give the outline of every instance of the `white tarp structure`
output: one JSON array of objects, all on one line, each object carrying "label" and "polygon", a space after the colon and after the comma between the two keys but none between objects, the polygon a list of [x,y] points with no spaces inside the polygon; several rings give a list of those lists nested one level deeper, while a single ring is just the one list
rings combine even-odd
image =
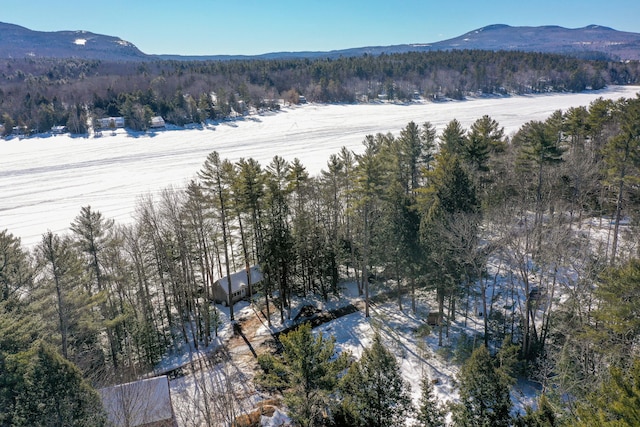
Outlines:
[{"label": "white tarp structure", "polygon": [[174,415],[171,399],[168,379],[167,375],[100,389],[99,391],[106,413],[111,424],[116,427],[173,427],[177,426]]}]

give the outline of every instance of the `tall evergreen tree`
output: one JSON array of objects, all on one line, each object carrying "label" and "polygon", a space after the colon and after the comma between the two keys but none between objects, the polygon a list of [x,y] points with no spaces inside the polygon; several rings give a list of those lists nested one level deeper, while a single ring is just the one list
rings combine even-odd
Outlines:
[{"label": "tall evergreen tree", "polygon": [[628,187],[638,185],[640,181],[640,97],[633,99],[619,101],[616,110],[619,122],[620,130],[607,144],[604,148],[604,158],[607,170],[607,181],[614,188],[615,197],[614,228],[610,259],[611,263],[615,264],[618,247],[619,230],[623,209],[625,192]]},{"label": "tall evergreen tree", "polygon": [[[253,242],[251,250],[253,258],[262,266],[264,266],[264,230],[263,223],[265,196],[265,177],[260,165],[254,158],[242,159],[238,162],[239,171],[238,176],[238,181],[236,187],[239,209],[248,212],[250,219],[250,226],[251,232],[246,233],[253,237],[248,239]],[[270,277],[266,276],[262,286],[266,303],[267,319],[268,324],[271,325],[269,300],[270,286]]]},{"label": "tall evergreen tree", "polygon": [[476,185],[483,198],[487,197],[486,192],[488,191],[487,187],[491,179],[492,159],[505,151],[506,147],[504,139],[504,129],[499,126],[498,122],[492,119],[488,115],[484,115],[483,117],[477,120],[471,125],[462,157],[465,162],[468,166],[473,177]]},{"label": "tall evergreen tree", "polygon": [[543,393],[538,399],[538,404],[536,409],[534,410],[529,407],[526,408],[526,413],[523,415],[516,418],[514,426],[519,427],[556,427],[562,425],[555,412],[549,400]]},{"label": "tall evergreen tree", "polygon": [[19,304],[21,294],[27,291],[32,284],[33,280],[33,269],[30,264],[27,252],[22,249],[20,239],[11,234],[6,230],[0,230],[0,303],[5,303],[5,310],[10,310],[15,304]]},{"label": "tall evergreen tree", "polygon": [[95,373],[101,367],[103,357],[99,342],[100,323],[95,310],[97,302],[104,301],[104,292],[91,296],[88,292],[80,258],[69,237],[61,237],[49,231],[43,236],[41,244],[36,248],[38,262],[42,269],[38,287],[32,295],[44,322],[50,322],[52,336],[59,345],[62,356],[71,361],[82,365],[83,371]]},{"label": "tall evergreen tree", "polygon": [[465,278],[465,265],[459,253],[446,242],[451,229],[451,222],[456,220],[456,216],[477,214],[479,210],[475,187],[468,174],[462,166],[458,157],[447,150],[443,150],[436,157],[436,168],[428,175],[429,185],[421,196],[419,203],[422,214],[420,226],[420,240],[427,258],[430,281],[435,284],[437,295],[439,319],[439,345],[442,345],[443,321],[445,298],[449,298],[449,308],[450,314],[455,311],[453,306],[459,286]]},{"label": "tall evergreen tree", "polygon": [[383,188],[384,178],[384,163],[380,151],[389,138],[381,133],[375,136],[368,135],[363,142],[365,149],[364,153],[357,156],[358,165],[355,174],[354,192],[357,198],[356,206],[361,216],[362,232],[361,264],[362,272],[361,278],[365,296],[365,316],[369,318],[369,286],[367,269],[371,259],[371,244],[373,233],[374,216],[378,215],[379,205],[378,200]]},{"label": "tall evergreen tree", "polygon": [[630,427],[640,425],[640,359],[635,358],[628,370],[615,367],[610,368],[610,376],[602,385],[599,390],[593,392],[587,400],[579,403],[576,413],[576,418],[571,424],[580,427]]},{"label": "tall evergreen tree", "polygon": [[397,152],[399,170],[398,178],[401,182],[406,192],[414,194],[420,185],[420,179],[422,175],[421,167],[427,165],[432,159],[434,146],[435,132],[430,123],[425,123],[422,130],[413,120],[406,125],[401,131],[397,139],[398,147],[395,151]]},{"label": "tall evergreen tree", "polygon": [[342,179],[345,165],[338,155],[334,154],[329,157],[327,165],[327,170],[322,170],[320,184],[325,190],[329,201],[326,205],[329,217],[327,222],[328,230],[327,234],[328,242],[328,260],[330,264],[331,280],[331,286],[334,293],[337,293],[337,288],[339,277],[338,266],[341,259],[343,247],[343,242],[340,238],[340,222],[344,208],[341,204],[343,187]]},{"label": "tall evergreen tree", "polygon": [[334,338],[325,338],[322,334],[314,335],[309,324],[304,324],[280,338],[283,348],[281,361],[268,357],[269,361],[265,364],[265,357],[261,358],[262,365],[269,366],[272,370],[284,373],[285,401],[290,411],[290,417],[298,424],[305,427],[324,425],[332,403],[331,395],[336,389],[340,373],[347,368],[349,355],[346,353],[336,354]]},{"label": "tall evergreen tree", "polygon": [[265,244],[263,248],[263,270],[269,276],[268,280],[273,280],[279,284],[279,292],[281,321],[284,321],[284,313],[285,307],[290,309],[289,296],[291,289],[291,278],[295,261],[295,254],[289,219],[290,211],[288,178],[290,171],[290,164],[280,156],[275,156],[267,167],[267,191],[266,195],[267,213],[267,225],[265,229]]},{"label": "tall evergreen tree", "polygon": [[416,415],[417,421],[416,427],[439,427],[445,425],[445,411],[440,405],[437,398],[434,394],[434,389],[433,384],[428,375],[424,374],[423,375],[420,382],[421,386],[421,393]]},{"label": "tall evergreen tree", "polygon": [[512,421],[510,414],[512,404],[509,393],[510,387],[510,381],[508,376],[494,365],[494,361],[484,345],[475,350],[462,367],[457,377],[460,393],[460,403],[454,404],[452,408],[454,425],[464,427],[509,427]]},{"label": "tall evergreen tree", "polygon": [[456,119],[452,119],[447,125],[440,136],[440,149],[445,150],[452,154],[460,156],[464,156],[465,148],[467,144],[466,132],[459,121]]},{"label": "tall evergreen tree", "polygon": [[5,374],[10,378],[9,383],[10,387],[8,404],[0,413],[0,424],[11,426],[64,426],[75,427],[94,426],[98,427],[106,425],[107,419],[98,394],[83,378],[80,371],[51,347],[41,341],[35,343],[30,350],[11,356],[8,360]]},{"label": "tall evergreen tree", "polygon": [[230,238],[228,224],[230,196],[229,192],[230,188],[224,181],[223,177],[222,162],[218,153],[213,150],[207,157],[200,172],[198,174],[208,192],[210,193],[212,201],[218,210],[223,241],[222,243],[225,261],[225,267],[227,282],[228,303],[231,321],[235,321],[234,309],[232,300],[231,267],[232,258],[229,255],[229,242]]},{"label": "tall evergreen tree", "polygon": [[91,280],[91,286],[87,288],[90,294],[99,293],[103,295],[102,301],[100,305],[101,315],[108,321],[107,332],[111,358],[114,368],[118,368],[121,342],[124,339],[121,320],[118,316],[118,312],[114,298],[114,293],[108,286],[109,279],[105,272],[104,252],[112,240],[112,231],[115,221],[105,219],[99,211],[92,210],[90,206],[83,206],[79,214],[71,224],[70,229],[75,237],[75,244],[86,260],[84,268]]},{"label": "tall evergreen tree", "polygon": [[417,126],[412,121],[401,133],[401,138],[387,139],[379,154],[386,166],[382,171],[385,184],[379,197],[381,214],[379,231],[375,232],[374,247],[384,247],[380,240],[386,241],[390,247],[380,251],[379,259],[386,264],[386,270],[395,271],[399,309],[402,310],[402,289],[403,281],[407,279],[412,283],[412,306],[415,311],[415,299],[414,295],[415,281],[422,256],[418,239],[418,231],[420,220],[416,207],[416,199],[421,173],[418,164],[422,157],[422,143]]},{"label": "tall evergreen tree", "polygon": [[618,267],[612,267],[604,271],[600,276],[595,294],[599,301],[597,308],[593,314],[596,321],[592,327],[591,339],[595,339],[595,350],[607,356],[607,363],[618,366],[623,366],[627,364],[629,355],[634,353],[634,349],[640,337],[640,306],[638,298],[640,297],[640,259],[634,259]]},{"label": "tall evergreen tree", "polygon": [[394,427],[403,424],[413,410],[409,390],[409,385],[403,380],[398,363],[393,355],[382,342],[380,335],[376,334],[370,347],[365,348],[360,359],[352,364],[347,373],[341,381],[342,397],[342,403],[345,413],[349,414],[352,418],[354,426],[369,427]]},{"label": "tall evergreen tree", "polygon": [[435,154],[437,150],[436,138],[437,132],[436,128],[432,123],[427,121],[422,124],[421,132],[422,150],[422,161],[420,164],[420,168],[425,170],[422,172],[431,170],[431,165],[434,159]]},{"label": "tall evergreen tree", "polygon": [[533,164],[530,170],[534,171],[535,181],[535,218],[534,225],[538,238],[538,249],[542,236],[541,228],[543,221],[543,213],[546,207],[545,202],[550,202],[543,198],[544,171],[546,166],[556,165],[563,161],[562,156],[564,151],[561,128],[561,115],[556,114],[544,122],[532,121],[525,124],[514,137],[514,144],[521,147],[519,160],[521,165]]}]

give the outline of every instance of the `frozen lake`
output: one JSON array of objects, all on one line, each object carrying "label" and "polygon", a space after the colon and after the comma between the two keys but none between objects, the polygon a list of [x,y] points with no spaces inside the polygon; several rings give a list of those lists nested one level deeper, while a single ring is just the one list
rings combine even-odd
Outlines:
[{"label": "frozen lake", "polygon": [[6,229],[22,239],[23,246],[32,247],[48,229],[63,234],[83,206],[88,205],[120,223],[130,222],[138,196],[149,193],[156,194],[168,186],[182,187],[195,176],[209,153],[215,150],[223,157],[235,161],[242,157],[253,157],[264,166],[277,154],[287,159],[299,158],[311,174],[317,174],[325,165],[330,154],[338,152],[343,145],[359,153],[364,136],[370,134],[391,132],[396,135],[410,120],[420,124],[428,120],[435,125],[439,133],[451,119],[456,118],[467,128],[485,113],[498,121],[508,136],[529,120],[544,120],[555,110],[588,104],[598,97],[608,98],[635,97],[640,87],[612,87],[604,90],[577,94],[557,94],[500,98],[488,98],[442,103],[419,103],[408,105],[375,104],[369,105],[306,105],[271,114],[253,116],[203,129],[169,130],[135,136],[120,130],[115,136],[106,131],[101,138],[73,138],[67,135],[39,138],[0,140],[0,230]]}]

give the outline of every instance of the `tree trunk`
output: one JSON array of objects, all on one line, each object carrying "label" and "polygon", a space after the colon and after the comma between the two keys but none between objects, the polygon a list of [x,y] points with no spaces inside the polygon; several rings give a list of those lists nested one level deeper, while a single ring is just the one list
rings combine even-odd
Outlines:
[{"label": "tree trunk", "polygon": [[623,198],[625,172],[624,174],[624,167],[621,172],[620,180],[616,202],[615,219],[614,226],[613,239],[611,253],[611,265],[615,265],[615,260],[617,253],[618,238],[620,221],[621,221],[621,217]]}]

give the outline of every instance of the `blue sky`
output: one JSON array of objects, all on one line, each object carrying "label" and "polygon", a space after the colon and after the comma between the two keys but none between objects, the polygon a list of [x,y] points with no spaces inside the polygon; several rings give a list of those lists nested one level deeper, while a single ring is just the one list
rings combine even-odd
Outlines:
[{"label": "blue sky", "polygon": [[607,26],[623,31],[640,32],[640,0],[605,1],[601,0],[537,0],[522,2],[511,0],[439,0],[356,0],[246,0],[242,1],[194,0],[109,0],[105,1],[83,0],[3,0],[0,9],[0,21],[20,25],[37,31],[82,30],[116,36],[133,43],[145,53],[154,54],[211,55],[218,54],[256,54],[281,51],[324,51],[355,47],[432,42],[451,38],[484,26],[497,23],[518,26],[558,25],[573,28],[594,24]]}]

